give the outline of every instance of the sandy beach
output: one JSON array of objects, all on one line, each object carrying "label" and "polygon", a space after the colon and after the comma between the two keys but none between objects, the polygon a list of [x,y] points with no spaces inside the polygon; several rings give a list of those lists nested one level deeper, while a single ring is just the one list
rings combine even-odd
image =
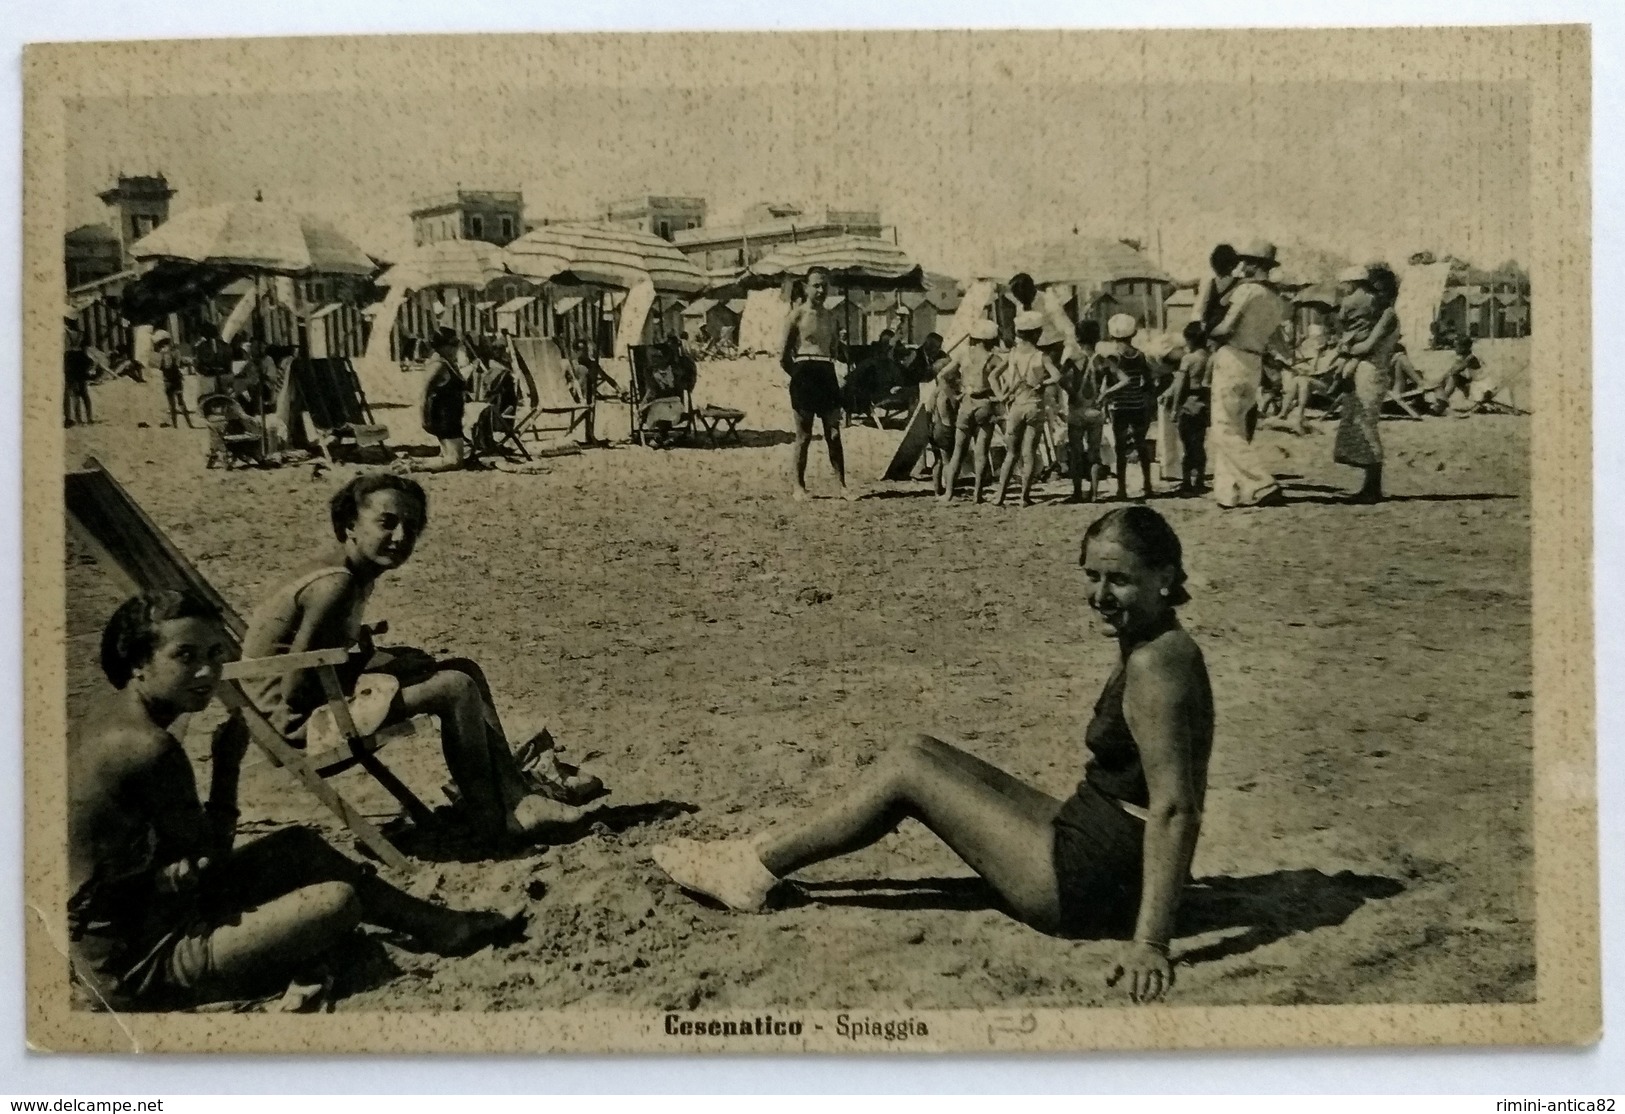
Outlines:
[{"label": "sandy beach", "polygon": [[[612,788],[603,817],[570,843],[477,862],[462,847],[411,845],[427,861],[408,887],[458,905],[530,901],[533,921],[525,943],[459,960],[420,955],[377,941],[351,971],[338,1010],[765,1007],[1089,1006],[1117,1000],[1101,983],[1113,942],[1054,940],[1011,921],[949,850],[914,824],[867,851],[804,873],[777,912],[731,915],[686,898],[648,860],[650,846],[674,836],[718,837],[754,831],[842,788],[891,741],[916,730],[946,736],[1059,797],[1081,776],[1083,728],[1116,652],[1084,606],[1076,543],[1100,507],[1066,505],[1057,480],[1032,510],[937,505],[924,483],[876,483],[900,434],[862,427],[846,431],[850,468],[869,493],[853,505],[836,500],[820,443],[813,446],[810,504],[788,500],[789,413],[779,372],[765,359],[702,364],[697,399],[747,410],[742,446],[659,451],[622,445],[547,459],[530,471],[429,475],[430,527],[410,565],[379,584],[370,616],[391,623],[385,639],[482,662],[515,741],[544,726]],[[1331,463],[1331,422],[1302,437],[1266,430],[1260,437],[1293,502],[1286,508],[1224,513],[1206,500],[1155,499],[1184,539],[1193,601],[1182,611],[1211,668],[1219,717],[1204,828],[1175,950],[1178,1004],[1504,1002],[1533,1000],[1529,418],[1479,416],[1386,422],[1388,503],[1342,505],[1358,476]],[[327,532],[326,500],[353,468],[205,471],[205,432],[162,429],[160,385],[123,382],[94,388],[100,424],[68,431],[67,463],[98,456],[242,612]],[[95,664],[98,631],[120,596],[111,578],[71,545],[68,554],[69,714],[103,685]],[[243,774],[244,836],[292,822],[317,824],[348,849],[342,829],[282,772],[260,763]],[[388,747],[386,761],[433,804],[446,777],[435,740],[423,736]],[[337,778],[339,789],[382,822],[394,802],[359,772]],[[196,718],[186,740],[201,778],[213,713]],[[415,439],[412,412],[380,410],[400,442]],[[1493,357],[1508,366],[1527,360],[1527,342],[1504,341]],[[607,407],[599,431],[615,437],[625,420]]]}]

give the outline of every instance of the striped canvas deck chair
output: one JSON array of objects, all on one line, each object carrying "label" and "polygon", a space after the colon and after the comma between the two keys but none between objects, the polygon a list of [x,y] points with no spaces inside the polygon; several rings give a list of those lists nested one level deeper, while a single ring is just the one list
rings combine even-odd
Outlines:
[{"label": "striped canvas deck chair", "polygon": [[509,350],[513,360],[513,369],[519,376],[532,401],[531,408],[515,422],[516,436],[530,435],[534,439],[540,439],[543,434],[557,433],[567,437],[586,424],[591,409],[573,389],[565,369],[565,362],[552,338],[514,338],[509,339]]},{"label": "striped canvas deck chair", "polygon": [[[335,649],[235,661],[227,666],[217,696],[274,764],[285,768],[388,867],[408,872],[412,865],[390,841],[325,780],[358,765],[378,781],[421,827],[436,822],[430,809],[379,760],[376,752],[391,735],[362,736],[356,728],[334,667],[348,659],[347,650]],[[132,592],[162,589],[193,591],[219,609],[234,647],[238,650],[247,625],[241,616],[207,581],[113,476],[93,457],[65,476],[65,498],[69,527],[92,551],[100,563]],[[316,669],[328,699],[328,706],[346,743],[324,753],[308,754],[280,733],[250,701],[241,683],[245,680],[308,668]]]}]

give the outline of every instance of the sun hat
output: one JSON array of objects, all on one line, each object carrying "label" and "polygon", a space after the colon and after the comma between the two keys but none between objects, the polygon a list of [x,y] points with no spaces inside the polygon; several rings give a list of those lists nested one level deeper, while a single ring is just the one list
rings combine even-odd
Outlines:
[{"label": "sun hat", "polygon": [[1137,333],[1138,323],[1132,315],[1120,313],[1111,316],[1107,323],[1107,330],[1110,338],[1116,340],[1126,340],[1131,338]]},{"label": "sun hat", "polygon": [[1015,331],[1019,333],[1042,331],[1045,321],[1043,314],[1032,310],[1028,310],[1017,314],[1014,323]]},{"label": "sun hat", "polygon": [[1340,283],[1366,283],[1369,279],[1369,272],[1366,267],[1357,265],[1344,268],[1337,273],[1336,280]]},{"label": "sun hat", "polygon": [[969,334],[971,339],[985,341],[997,340],[998,336],[998,326],[992,321],[984,318],[976,321],[971,325]]},{"label": "sun hat", "polygon": [[170,334],[166,331],[161,329],[155,331],[152,335],[151,342],[155,347],[162,344],[170,343],[172,339]]},{"label": "sun hat", "polygon": [[1247,243],[1237,250],[1237,254],[1242,260],[1266,264],[1272,268],[1278,265],[1277,260],[1277,248],[1273,243],[1262,239],[1255,239]]}]

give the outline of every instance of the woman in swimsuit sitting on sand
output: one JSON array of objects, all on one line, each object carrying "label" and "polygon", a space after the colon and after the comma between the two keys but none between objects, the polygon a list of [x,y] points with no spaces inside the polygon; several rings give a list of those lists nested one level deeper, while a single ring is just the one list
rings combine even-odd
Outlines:
[{"label": "woman in swimsuit sitting on sand", "polygon": [[1078,790],[1064,803],[940,739],[923,736],[898,744],[837,801],[749,838],[707,843],[682,839],[655,849],[655,862],[680,885],[740,911],[761,911],[777,882],[801,868],[872,845],[909,818],[920,820],[992,886],[1014,917],[1049,934],[1108,933],[1130,938],[1107,971],[1107,985],[1125,984],[1135,1001],[1158,1000],[1174,983],[1168,950],[1201,823],[1214,721],[1212,696],[1203,654],[1177,621],[1175,609],[1187,599],[1180,541],[1165,520],[1149,507],[1131,506],[1104,514],[1086,530],[1080,558],[1090,604],[1119,645],[1120,662],[1097,702],[1084,739],[1088,755]]},{"label": "woman in swimsuit sitting on sand", "polygon": [[[427,496],[419,483],[393,473],[374,472],[353,479],[332,498],[330,510],[336,542],[327,544],[296,576],[280,585],[253,613],[243,643],[243,655],[252,658],[330,648],[352,648],[351,663],[338,670],[359,728],[366,733],[423,714],[438,717],[445,760],[472,826],[487,838],[534,837],[553,826],[574,824],[586,814],[574,805],[602,788],[596,778],[568,778],[555,766],[553,779],[540,786],[527,776],[511,751],[483,671],[472,660],[436,658],[413,648],[375,649],[363,613],[377,579],[408,561],[427,520]],[[253,681],[247,688],[261,712],[286,735],[301,739],[326,698],[314,669]],[[358,687],[368,691],[366,698],[355,698]]]},{"label": "woman in swimsuit sitting on sand", "polygon": [[273,990],[363,923],[396,930],[439,954],[465,954],[520,930],[518,914],[452,911],[397,890],[302,826],[286,828],[234,848],[238,777],[245,741],[230,730],[213,735],[209,803],[201,804],[191,763],[170,728],[177,718],[208,706],[231,652],[220,615],[209,603],[187,592],[159,591],[130,599],[113,614],[101,637],[101,665],[113,688],[76,723],[68,741],[69,933],[73,972],[102,1006],[117,1009],[172,1009]]}]

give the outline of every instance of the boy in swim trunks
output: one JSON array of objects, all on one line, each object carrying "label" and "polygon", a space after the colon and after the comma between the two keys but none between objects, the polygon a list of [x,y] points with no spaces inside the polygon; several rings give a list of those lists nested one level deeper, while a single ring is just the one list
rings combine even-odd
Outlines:
[{"label": "boy in swim trunks", "polygon": [[962,374],[951,358],[939,358],[934,390],[931,401],[931,433],[933,493],[940,496],[944,491],[943,476],[947,461],[951,458],[955,442],[957,417],[962,397]]},{"label": "boy in swim trunks", "polygon": [[1129,448],[1135,449],[1142,475],[1141,502],[1152,493],[1150,450],[1147,436],[1152,422],[1157,388],[1154,372],[1145,356],[1132,343],[1137,331],[1137,322],[1130,314],[1116,314],[1108,322],[1109,339],[1096,347],[1105,382],[1100,397],[1111,420],[1116,461],[1117,499],[1126,501],[1126,467]]},{"label": "boy in swim trunks", "polygon": [[973,444],[973,498],[976,503],[981,503],[992,434],[998,419],[998,403],[991,377],[1003,363],[995,348],[998,338],[998,326],[988,318],[974,322],[961,350],[950,357],[950,366],[960,377],[961,398],[955,421],[955,431],[951,455],[945,471],[941,498],[945,504],[952,501],[960,469],[963,463],[967,444]]},{"label": "boy in swim trunks", "polygon": [[1010,479],[1018,458],[1021,462],[1020,492],[1023,506],[1032,506],[1031,489],[1036,467],[1037,448],[1045,423],[1044,395],[1047,390],[1060,384],[1061,376],[1053,361],[1036,344],[1044,329],[1044,316],[1036,311],[1024,311],[1015,318],[1016,344],[995,376],[995,383],[1006,404],[1005,426],[1007,453],[1000,472],[997,505],[1005,505]]},{"label": "boy in swim trunks", "polygon": [[1092,354],[1101,337],[1097,320],[1086,318],[1077,323],[1075,331],[1078,353],[1062,364],[1062,388],[1066,398],[1068,465],[1073,490],[1071,502],[1085,502],[1082,486],[1087,473],[1089,488],[1087,501],[1093,503],[1098,497],[1099,469],[1105,414],[1099,401],[1100,383]]},{"label": "boy in swim trunks", "polygon": [[845,499],[854,498],[846,482],[840,427],[842,401],[840,384],[833,365],[836,352],[836,318],[824,305],[829,286],[828,270],[813,266],[806,277],[806,301],[794,305],[786,319],[781,348],[781,365],[789,377],[789,393],[796,424],[793,497],[798,502],[809,498],[804,481],[814,419],[821,421],[830,461]]}]

